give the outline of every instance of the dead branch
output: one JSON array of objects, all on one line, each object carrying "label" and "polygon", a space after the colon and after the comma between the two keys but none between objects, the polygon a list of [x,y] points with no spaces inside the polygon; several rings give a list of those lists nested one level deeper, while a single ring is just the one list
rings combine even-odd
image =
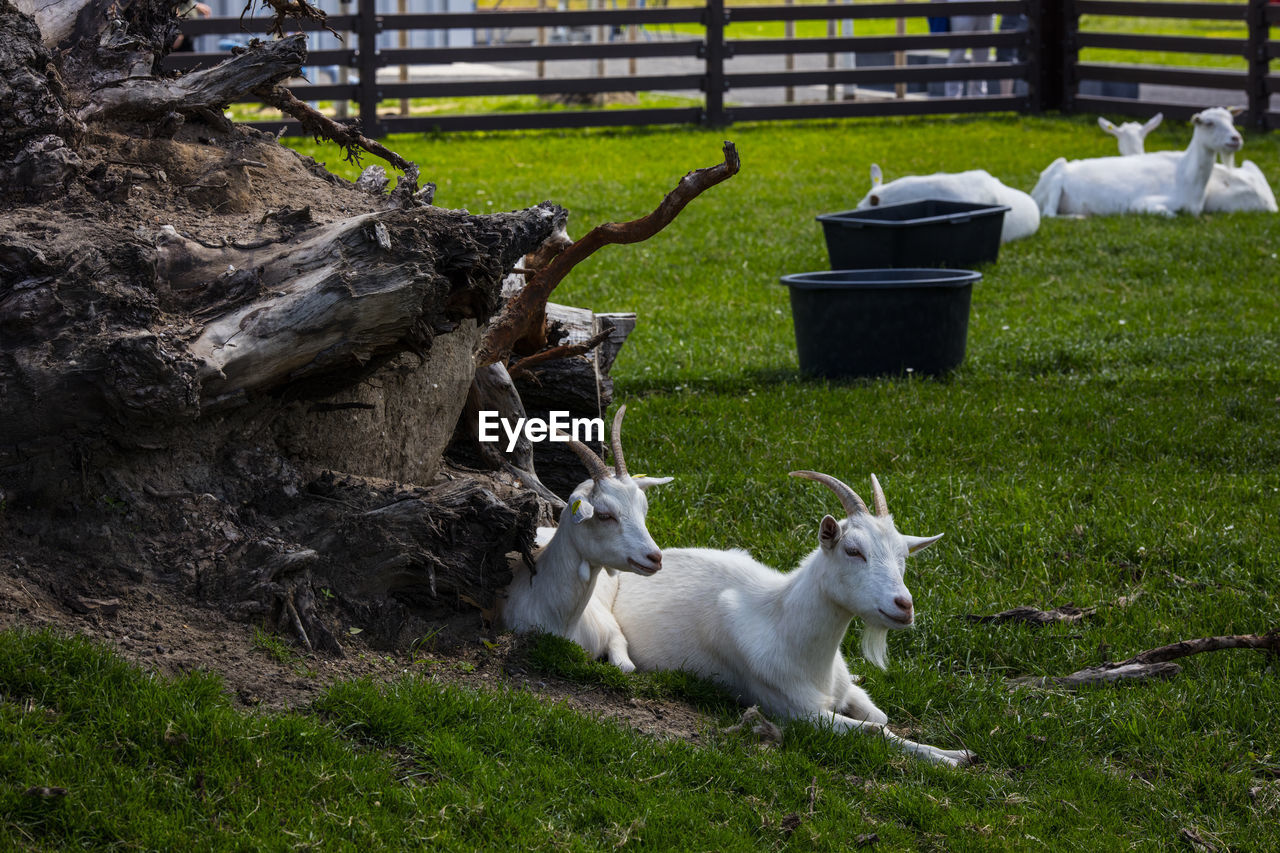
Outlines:
[{"label": "dead branch", "polygon": [[393,195],[411,195],[416,192],[419,173],[418,166],[378,142],[364,136],[354,127],[334,121],[298,99],[288,90],[279,86],[263,86],[254,90],[253,94],[295,119],[301,124],[303,131],[313,136],[317,141],[328,140],[340,145],[344,149],[346,159],[359,165],[362,149],[383,159],[404,174]]},{"label": "dead branch", "polygon": [[689,172],[649,215],[624,223],[607,223],[596,226],[585,236],[567,247],[528,280],[524,288],[509,300],[487,331],[477,354],[477,366],[483,366],[500,361],[513,351],[519,342],[529,343],[534,351],[545,347],[545,307],[550,294],[574,267],[605,245],[641,242],[653,236],[674,220],[687,204],[707,189],[730,178],[739,171],[740,161],[733,142],[726,141],[723,146],[724,160],[721,164]]},{"label": "dead branch", "polygon": [[609,339],[615,329],[611,324],[590,338],[577,344],[566,344],[553,347],[522,359],[511,366],[509,373],[513,379],[523,376],[532,376],[531,369],[539,364],[559,359],[573,357],[585,354]]},{"label": "dead branch", "polygon": [[1144,651],[1126,660],[1082,669],[1065,676],[1055,677],[1028,677],[1013,679],[1013,683],[1038,687],[1060,686],[1072,689],[1087,685],[1105,685],[1123,681],[1139,681],[1171,677],[1181,672],[1181,666],[1170,662],[1175,659],[1201,653],[1234,648],[1250,648],[1280,656],[1280,629],[1273,629],[1265,634],[1220,636],[1188,640]]},{"label": "dead branch", "polygon": [[963,618],[973,622],[986,623],[996,623],[1016,621],[1038,626],[1053,623],[1062,622],[1073,623],[1096,614],[1096,607],[1081,608],[1070,605],[1064,605],[1048,611],[1041,610],[1032,606],[1020,606],[991,615],[963,614]]},{"label": "dead branch", "polygon": [[[328,25],[326,12],[305,0],[261,0],[261,5],[271,7],[275,13],[268,33],[279,38],[284,36],[285,23],[291,19],[300,21],[311,20],[316,22],[333,35],[341,40],[342,36]],[[246,14],[252,10],[256,0],[248,0],[240,16],[242,24]]]},{"label": "dead branch", "polygon": [[173,113],[189,115],[221,114],[223,108],[241,96],[297,74],[306,58],[305,35],[300,33],[269,43],[259,42],[212,68],[193,72],[174,79],[136,77],[94,91],[88,103],[79,112],[79,118],[87,123],[121,119],[144,120],[158,119]]},{"label": "dead branch", "polygon": [[1120,597],[1115,600],[1084,608],[1069,604],[1060,606],[1047,611],[1031,606],[1019,606],[992,615],[960,614],[961,617],[973,622],[986,623],[1021,622],[1031,625],[1038,626],[1054,623],[1074,623],[1095,615],[1099,607],[1111,606],[1125,608],[1142,596],[1142,590],[1137,590],[1132,594]]}]

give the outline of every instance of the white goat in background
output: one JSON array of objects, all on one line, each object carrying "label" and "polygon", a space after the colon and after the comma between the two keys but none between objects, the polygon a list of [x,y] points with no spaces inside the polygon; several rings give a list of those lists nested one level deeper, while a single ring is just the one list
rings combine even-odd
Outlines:
[{"label": "white goat in background", "polygon": [[907,203],[929,199],[970,202],[991,205],[1008,205],[1010,209],[1003,218],[1001,240],[1005,242],[1033,235],[1040,225],[1040,211],[1033,199],[1026,193],[1009,187],[982,169],[956,173],[938,173],[922,176],[906,176],[884,184],[880,166],[872,164],[870,170],[872,188],[856,207],[860,210],[883,205]]},{"label": "white goat in background", "polygon": [[684,669],[725,684],[744,703],[758,705],[766,713],[832,727],[841,732],[858,731],[879,734],[901,749],[932,762],[954,766],[971,762],[973,755],[965,750],[949,751],[907,740],[887,730],[887,717],[853,681],[840,649],[853,615],[864,620],[862,653],[881,669],[885,666],[888,629],[906,628],[914,622],[913,600],[903,581],[905,558],[940,539],[905,536],[897,532],[878,481],[872,476],[875,515],[847,485],[827,475],[802,470],[792,474],[822,482],[838,495],[847,517],[843,522],[826,515],[819,524],[819,547],[787,575],[761,564],[743,550],[669,549],[664,554],[665,573],[661,582],[628,574],[602,580],[597,595],[609,600],[636,665],[643,670]]},{"label": "white goat in background", "polygon": [[1157,113],[1146,122],[1142,124],[1135,122],[1126,122],[1118,126],[1103,117],[1098,117],[1098,123],[1102,130],[1116,138],[1121,157],[1144,153],[1145,138],[1153,130],[1160,125],[1163,119],[1163,113]]},{"label": "white goat in background", "polygon": [[[1263,211],[1278,212],[1275,195],[1261,170],[1253,161],[1245,160],[1239,168],[1234,167],[1234,151],[1222,155],[1222,164],[1214,163],[1205,194],[1203,212]],[[1145,136],[1162,121],[1162,114],[1158,113],[1143,125],[1133,122],[1127,122],[1117,127],[1101,116],[1098,121],[1103,130],[1116,137],[1121,157],[1144,153]],[[1152,152],[1172,157],[1182,152]]]},{"label": "white goat in background", "polygon": [[1098,158],[1070,161],[1060,157],[1044,170],[1031,194],[1045,216],[1078,215],[1099,215],[1148,212],[1171,216],[1180,211],[1198,214],[1204,209],[1206,188],[1213,170],[1215,156],[1237,152],[1244,142],[1232,123],[1232,114],[1224,108],[1216,107],[1201,111],[1192,117],[1193,137],[1185,151]]},{"label": "white goat in background", "polygon": [[[627,654],[627,644],[605,602],[592,597],[601,569],[651,576],[663,567],[663,555],[646,528],[647,501],[643,490],[669,482],[671,478],[631,477],[627,471],[621,447],[621,425],[626,406],[620,406],[614,420],[611,441],[615,464],[613,471],[593,452],[578,441],[568,441],[569,447],[582,459],[591,476],[574,490],[550,539],[536,556],[535,572],[523,565],[517,567],[502,606],[502,625],[518,632],[541,630],[568,638],[583,647],[595,658],[607,653],[609,661],[627,673],[636,669]],[[539,528],[540,543],[548,529]]]}]

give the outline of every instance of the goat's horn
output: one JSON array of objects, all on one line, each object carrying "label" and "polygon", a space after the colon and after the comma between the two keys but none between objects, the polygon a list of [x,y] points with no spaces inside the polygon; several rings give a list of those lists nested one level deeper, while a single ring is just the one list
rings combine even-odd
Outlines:
[{"label": "goat's horn", "polygon": [[598,481],[612,477],[613,473],[600,457],[593,450],[577,440],[568,439],[567,443],[569,447],[583,462],[593,480]]},{"label": "goat's horn", "polygon": [[812,471],[793,471],[789,475],[814,480],[827,486],[837,495],[847,515],[851,517],[858,514],[868,514],[868,509],[862,499],[848,486],[832,476]]},{"label": "goat's horn", "polygon": [[883,517],[888,516],[889,512],[886,499],[882,489],[875,475],[871,473],[871,479],[873,490],[873,502],[876,516]]},{"label": "goat's horn", "polygon": [[616,474],[619,478],[628,478],[621,442],[621,431],[623,418],[626,410],[626,404],[621,404],[618,409],[613,420],[611,439],[611,447],[614,459]]}]

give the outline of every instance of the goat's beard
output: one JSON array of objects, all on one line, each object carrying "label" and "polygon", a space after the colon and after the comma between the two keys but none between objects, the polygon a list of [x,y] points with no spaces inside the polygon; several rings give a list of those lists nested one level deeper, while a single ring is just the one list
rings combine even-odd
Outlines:
[{"label": "goat's beard", "polygon": [[869,661],[882,670],[887,669],[887,641],[888,629],[881,627],[865,625],[861,639],[861,648],[863,656]]}]

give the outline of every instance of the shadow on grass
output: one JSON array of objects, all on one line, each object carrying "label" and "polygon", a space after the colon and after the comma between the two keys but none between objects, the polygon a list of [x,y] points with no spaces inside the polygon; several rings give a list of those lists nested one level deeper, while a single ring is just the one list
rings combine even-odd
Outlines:
[{"label": "shadow on grass", "polygon": [[549,634],[541,634],[531,639],[528,649],[530,664],[538,670],[579,684],[605,687],[627,696],[669,699],[684,701],[706,714],[718,717],[731,717],[739,712],[740,706],[728,692],[713,682],[685,671],[668,671],[624,673],[612,664],[590,659],[586,651],[572,641]]}]

